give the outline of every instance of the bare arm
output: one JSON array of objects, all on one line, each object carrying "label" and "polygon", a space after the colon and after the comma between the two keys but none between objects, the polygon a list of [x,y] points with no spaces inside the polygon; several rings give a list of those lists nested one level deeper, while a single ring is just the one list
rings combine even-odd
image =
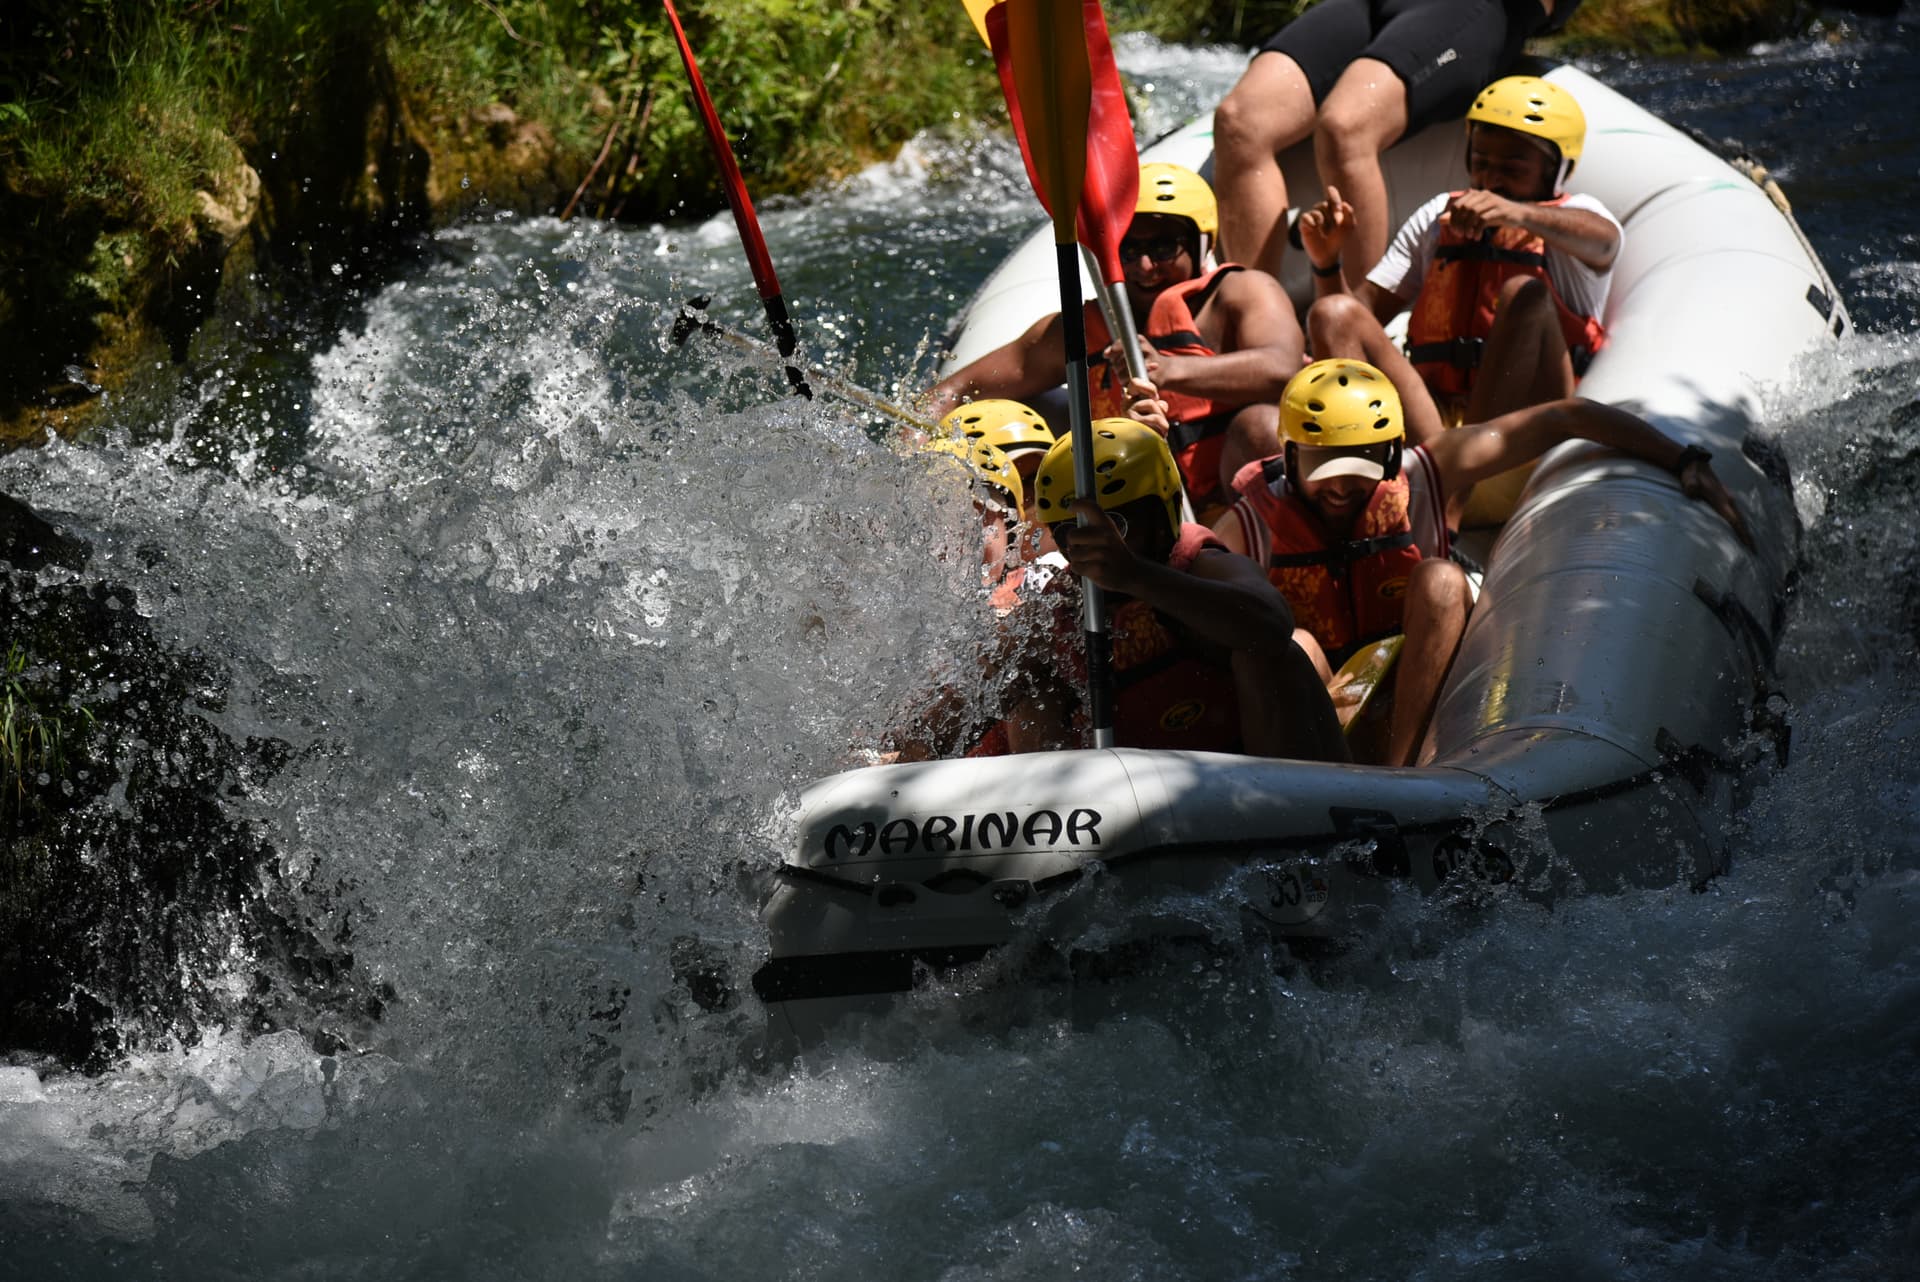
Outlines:
[{"label": "bare arm", "polygon": [[1251,550],[1246,545],[1245,527],[1239,516],[1237,503],[1220,516],[1211,528],[1213,535],[1223,543],[1229,551],[1239,555],[1251,557]]},{"label": "bare arm", "polygon": [[1176,391],[1234,405],[1277,399],[1288,381],[1303,365],[1304,341],[1289,298],[1276,279],[1259,270],[1235,271],[1222,280],[1208,309],[1210,326],[1217,325],[1217,356],[1169,355],[1147,348],[1147,378],[1157,389]]},{"label": "bare arm", "polygon": [[1596,272],[1609,270],[1622,243],[1618,229],[1609,219],[1591,210],[1510,200],[1485,190],[1472,190],[1460,193],[1449,205],[1444,217],[1453,229],[1473,237],[1484,231],[1504,227],[1518,227],[1541,237],[1549,246],[1568,253]]},{"label": "bare arm", "polygon": [[1040,319],[1017,338],[980,357],[936,384],[930,391],[927,416],[937,420],[959,405],[983,397],[1003,397],[1017,400],[1035,396],[1060,384],[1065,378],[1065,335],[1059,312]]},{"label": "bare arm", "polygon": [[[1515,411],[1481,424],[1465,425],[1425,444],[1449,496],[1463,492],[1470,485],[1531,461],[1567,439],[1586,439],[1674,472],[1688,449],[1627,410],[1582,398],[1572,398]],[[1713,507],[1749,547],[1753,544],[1745,520],[1731,497],[1712,470],[1710,460],[1691,460],[1678,474],[1684,493]]]},{"label": "bare arm", "polygon": [[1352,205],[1342,197],[1337,187],[1329,184],[1322,201],[1302,212],[1296,224],[1310,265],[1315,298],[1348,292],[1341,264],[1342,252],[1347,238],[1356,221]]},{"label": "bare arm", "polygon": [[1111,522],[1090,500],[1081,500],[1073,507],[1094,517],[1092,526],[1076,527],[1065,551],[1072,568],[1104,589],[1140,600],[1172,619],[1193,637],[1228,650],[1257,650],[1291,644],[1294,617],[1284,597],[1269,583],[1263,571],[1246,557],[1222,552],[1201,553],[1186,572],[1134,555]]}]

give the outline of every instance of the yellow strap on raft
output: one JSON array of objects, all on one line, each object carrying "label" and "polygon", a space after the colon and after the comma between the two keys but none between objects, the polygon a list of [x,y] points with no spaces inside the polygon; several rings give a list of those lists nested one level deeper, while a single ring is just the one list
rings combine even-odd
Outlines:
[{"label": "yellow strap on raft", "polygon": [[1356,651],[1342,666],[1328,686],[1343,729],[1350,731],[1391,672],[1405,640],[1404,634],[1395,634]]}]

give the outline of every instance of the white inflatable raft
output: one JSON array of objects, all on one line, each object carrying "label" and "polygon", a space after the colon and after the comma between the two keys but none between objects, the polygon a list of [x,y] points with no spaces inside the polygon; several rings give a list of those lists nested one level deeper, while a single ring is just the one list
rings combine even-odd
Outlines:
[{"label": "white inflatable raft", "polygon": [[[1605,321],[1612,337],[1582,382],[1582,395],[1628,406],[1680,441],[1705,445],[1753,524],[1759,550],[1747,552],[1718,517],[1654,467],[1578,442],[1546,455],[1486,558],[1485,586],[1429,728],[1430,766],[1400,769],[1121,749],[876,767],[822,780],[803,794],[793,849],[764,906],[771,956],[754,981],[777,1022],[803,1035],[843,1011],[880,1005],[931,969],[970,963],[1014,941],[1069,950],[1102,915],[1145,916],[1171,932],[1202,930],[1225,897],[1247,922],[1289,941],[1334,940],[1365,925],[1397,887],[1498,882],[1539,897],[1636,885],[1698,885],[1722,870],[1737,777],[1755,751],[1786,749],[1763,701],[1799,533],[1780,456],[1755,436],[1761,387],[1849,328],[1838,294],[1776,192],[1575,68],[1547,72],[1577,95],[1590,123],[1572,186],[1601,198],[1627,228]],[[987,282],[969,308],[948,368],[988,351],[1059,305],[1050,232],[1043,228]],[[1406,140],[1385,157],[1395,225],[1433,192],[1465,186],[1462,126],[1453,121]],[[1210,121],[1200,120],[1145,153],[1210,173]],[[1320,199],[1309,151],[1302,147],[1286,164],[1288,190],[1304,205]],[[1302,254],[1292,254],[1286,283],[1299,301],[1311,297]]]}]

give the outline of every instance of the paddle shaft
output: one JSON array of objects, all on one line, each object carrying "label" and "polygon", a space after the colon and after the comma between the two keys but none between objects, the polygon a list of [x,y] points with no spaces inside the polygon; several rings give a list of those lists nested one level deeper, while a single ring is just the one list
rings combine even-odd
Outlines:
[{"label": "paddle shaft", "polygon": [[709,142],[722,173],[724,187],[777,348],[784,359],[787,380],[796,393],[811,400],[812,391],[799,367],[791,359],[797,348],[797,336],[789,316],[758,219],[731,146],[709,94],[672,0],[663,0]]},{"label": "paddle shaft", "polygon": [[[848,380],[816,366],[806,371],[810,382],[818,383],[824,391],[893,419],[900,425],[930,437],[939,436],[942,430],[935,421],[890,401]],[[674,345],[680,346],[695,332],[708,334],[739,350],[763,356],[770,353],[767,343],[708,318],[702,310],[707,300],[702,298],[685,305],[669,336]]]},{"label": "paddle shaft", "polygon": [[[1088,498],[1096,494],[1083,302],[1081,298],[1077,243],[1069,242],[1056,245],[1066,366],[1070,428],[1073,450],[1075,494]],[[1104,591],[1090,580],[1082,579],[1084,632],[1088,682],[1089,714],[1093,748],[1114,747],[1114,717],[1108,621]],[[1083,513],[1078,520],[1082,528],[1091,522]]]},{"label": "paddle shaft", "polygon": [[[1087,150],[1092,94],[1092,69],[1084,18],[1088,4],[1098,14],[1098,0],[1001,0],[986,12],[986,27],[1014,127],[1033,188],[1051,215],[1055,236],[1076,495],[1097,501],[1087,369],[1084,304],[1081,297],[1076,222],[1089,167]],[[1082,576],[1090,727],[1094,748],[1113,747],[1113,701],[1105,596],[1098,584]]]}]

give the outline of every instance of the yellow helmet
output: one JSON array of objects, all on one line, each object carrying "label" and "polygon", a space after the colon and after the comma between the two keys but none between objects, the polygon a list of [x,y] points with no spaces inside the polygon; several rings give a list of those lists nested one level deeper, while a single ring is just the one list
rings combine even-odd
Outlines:
[{"label": "yellow helmet", "polygon": [[1291,444],[1317,448],[1355,448],[1399,441],[1405,436],[1404,415],[1400,398],[1390,378],[1368,363],[1348,359],[1325,359],[1312,363],[1290,379],[1280,400],[1281,436]]},{"label": "yellow helmet", "polygon": [[1055,436],[1051,428],[1039,413],[1023,403],[1005,399],[983,399],[964,404],[949,412],[940,422],[940,427],[957,438],[982,442],[996,447],[1010,456],[1029,451],[1045,452],[1054,442]]},{"label": "yellow helmet", "polygon": [[951,455],[962,460],[977,479],[1000,491],[1015,513],[1020,511],[1024,497],[1024,487],[1019,473],[1005,453],[996,447],[983,442],[943,436],[932,441],[926,447],[932,451]]},{"label": "yellow helmet", "polygon": [[1586,128],[1585,114],[1572,94],[1560,86],[1536,76],[1509,76],[1491,83],[1481,91],[1466,114],[1466,126],[1470,134],[1474,124],[1481,123],[1510,129],[1547,142],[1557,149],[1561,162],[1554,192],[1559,193],[1582,153]]},{"label": "yellow helmet", "polygon": [[1213,238],[1217,232],[1218,215],[1216,198],[1211,188],[1199,174],[1181,166],[1163,162],[1151,162],[1140,166],[1138,199],[1135,213],[1165,214],[1184,218],[1194,223],[1204,237]]},{"label": "yellow helmet", "polygon": [[[1177,538],[1181,525],[1181,477],[1167,444],[1153,428],[1129,418],[1102,418],[1091,423],[1096,498],[1103,510],[1116,508],[1145,497],[1158,497],[1166,508],[1169,535]],[[1072,518],[1070,506],[1076,500],[1072,436],[1061,436],[1047,452],[1034,479],[1039,519],[1047,525]]]}]

